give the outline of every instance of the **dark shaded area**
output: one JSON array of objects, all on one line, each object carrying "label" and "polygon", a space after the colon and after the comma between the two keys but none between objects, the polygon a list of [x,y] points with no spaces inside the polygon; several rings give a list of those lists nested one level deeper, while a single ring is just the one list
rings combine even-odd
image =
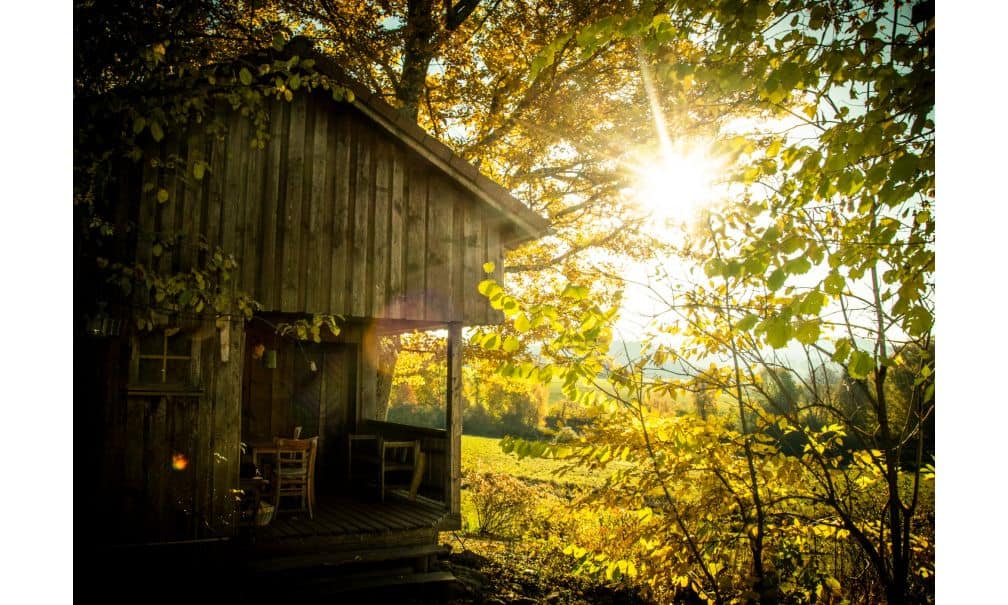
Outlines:
[{"label": "dark shaded area", "polygon": [[424,573],[417,573],[399,561],[301,569],[281,574],[260,572],[245,563],[246,545],[240,541],[207,541],[201,542],[121,547],[75,553],[78,564],[73,596],[83,602],[120,603],[152,602],[157,603],[263,603],[289,600],[295,592],[298,599],[328,599],[340,603],[376,603],[474,605],[530,604],[537,603],[567,604],[639,605],[652,603],[631,588],[570,576],[559,578],[525,566],[519,555],[496,560],[468,551],[442,556]]}]

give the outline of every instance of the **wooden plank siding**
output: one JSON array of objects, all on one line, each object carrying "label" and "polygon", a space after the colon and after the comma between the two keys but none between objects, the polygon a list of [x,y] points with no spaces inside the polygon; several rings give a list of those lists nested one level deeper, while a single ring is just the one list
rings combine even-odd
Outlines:
[{"label": "wooden plank siding", "polygon": [[189,539],[229,535],[233,511],[233,500],[230,490],[237,485],[241,432],[241,354],[246,346],[240,321],[231,321],[230,363],[220,363],[220,343],[211,320],[190,327],[190,390],[156,392],[148,387],[136,388],[128,385],[130,371],[125,367],[117,371],[124,382],[105,396],[105,422],[101,431],[102,455],[100,484],[105,487],[92,495],[103,517],[109,520],[103,540],[135,542]]},{"label": "wooden plank siding", "polygon": [[[184,236],[176,248],[152,259],[150,238],[139,238],[138,256],[165,270],[184,270],[205,258],[196,247],[201,235],[209,245],[235,255],[239,263],[233,286],[250,293],[266,312],[335,314],[366,319],[419,320],[481,324],[495,319],[475,287],[485,276],[481,265],[490,260],[500,268],[502,220],[498,214],[398,140],[378,128],[350,106],[312,95],[298,95],[293,102],[269,101],[271,118],[264,150],[250,146],[251,129],[246,119],[223,111],[228,132],[217,138],[197,129],[183,137],[168,138],[161,147],[163,157],[175,161],[179,170],[145,168],[141,179],[154,185],[144,196],[138,215],[141,234],[178,232]],[[196,180],[192,170],[197,161],[209,162],[204,180]],[[162,187],[170,193],[167,202],[158,203],[155,196]]]}]

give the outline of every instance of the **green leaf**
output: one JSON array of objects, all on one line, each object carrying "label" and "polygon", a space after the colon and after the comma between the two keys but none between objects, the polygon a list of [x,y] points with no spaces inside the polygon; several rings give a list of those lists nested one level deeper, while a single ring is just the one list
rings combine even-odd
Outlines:
[{"label": "green leaf", "polygon": [[485,273],[490,274],[494,272],[495,268],[495,264],[492,262],[485,262],[482,267]]},{"label": "green leaf", "polygon": [[527,332],[531,327],[530,321],[525,313],[520,313],[516,318],[514,324],[515,329],[520,332]]},{"label": "green leaf", "polygon": [[246,67],[242,67],[239,72],[239,79],[243,85],[248,86],[252,84],[253,78],[251,73]]},{"label": "green leaf", "polygon": [[763,329],[765,330],[767,343],[772,347],[776,349],[785,347],[791,338],[791,325],[789,321],[779,317],[774,317],[763,322]]},{"label": "green leaf", "polygon": [[820,322],[816,320],[799,321],[795,329],[795,337],[802,343],[806,345],[810,345],[814,344],[818,341],[820,333]]},{"label": "green leaf", "polygon": [[783,267],[783,269],[786,273],[800,275],[809,271],[812,265],[808,258],[804,256],[801,256],[787,261]]},{"label": "green leaf", "polygon": [[568,284],[561,294],[562,297],[577,300],[582,300],[588,297],[588,288],[581,286],[576,286]]},{"label": "green leaf", "polygon": [[169,194],[167,190],[162,188],[157,191],[156,198],[159,203],[163,203],[167,202],[169,198]]},{"label": "green leaf", "polygon": [[204,176],[205,172],[206,166],[205,162],[198,160],[193,164],[193,173],[194,177],[198,180],[202,180]]},{"label": "green leaf", "polygon": [[871,355],[863,351],[854,351],[848,363],[847,369],[850,376],[855,379],[863,379],[867,378],[870,372],[875,369],[875,365],[874,360]]},{"label": "green leaf", "polygon": [[145,118],[139,115],[133,122],[133,133],[138,134],[143,131],[146,126],[147,122]]},{"label": "green leaf", "polygon": [[767,148],[766,155],[768,158],[772,158],[776,156],[780,151],[783,143],[783,139],[779,138],[775,138],[770,144]]},{"label": "green leaf", "polygon": [[818,315],[825,305],[827,299],[825,295],[817,291],[811,291],[804,296],[799,306],[798,312],[804,315]]},{"label": "green leaf", "polygon": [[890,170],[890,179],[897,181],[909,181],[917,174],[919,163],[919,159],[914,154],[905,154],[895,160]]},{"label": "green leaf", "polygon": [[832,296],[839,296],[842,292],[845,282],[844,278],[840,275],[836,273],[831,273],[823,282],[823,290],[828,294]]},{"label": "green leaf", "polygon": [[153,121],[150,124],[150,131],[153,138],[156,142],[159,142],[163,139],[164,135],[161,125],[157,122]]},{"label": "green leaf", "polygon": [[504,341],[503,346],[503,350],[507,353],[513,353],[518,350],[519,346],[519,342],[517,338],[510,334]]},{"label": "green leaf", "polygon": [[509,297],[504,300],[502,305],[502,309],[506,317],[511,317],[515,315],[519,312],[519,306],[516,300],[510,297]]},{"label": "green leaf", "polygon": [[740,320],[735,326],[737,330],[742,331],[746,331],[750,330],[755,326],[759,319],[757,315],[753,313],[749,313]]},{"label": "green leaf", "polygon": [[724,275],[726,271],[726,266],[724,262],[719,259],[715,258],[709,260],[704,267],[704,272],[708,277],[712,277]]},{"label": "green leaf", "polygon": [[490,296],[490,294],[494,289],[497,284],[496,280],[490,279],[482,280],[478,285],[478,289],[479,293],[485,296]]},{"label": "green leaf", "polygon": [[771,274],[767,280],[767,287],[772,291],[776,291],[782,287],[786,279],[786,275],[781,268],[776,268]]}]

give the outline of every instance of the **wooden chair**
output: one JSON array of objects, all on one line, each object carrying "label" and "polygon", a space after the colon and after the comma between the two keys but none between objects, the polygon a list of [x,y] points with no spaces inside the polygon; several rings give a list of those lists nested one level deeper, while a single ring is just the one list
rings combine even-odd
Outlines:
[{"label": "wooden chair", "polygon": [[[297,511],[306,511],[312,520],[315,502],[314,475],[318,436],[307,439],[297,439],[275,438],[274,442],[276,450],[276,464],[272,477],[275,513]],[[281,501],[285,499],[297,499],[300,505],[296,508],[281,508]]]},{"label": "wooden chair", "polygon": [[[348,466],[347,471],[348,481],[353,481],[353,468],[355,464],[359,466],[364,465],[374,472],[380,501],[384,501],[387,489],[394,486],[409,487],[409,499],[414,500],[422,477],[424,461],[420,440],[387,440],[382,435],[366,434],[350,434],[348,441]],[[408,473],[409,481],[405,483],[388,480],[390,475],[394,477]],[[366,441],[373,443],[362,450],[359,444],[355,451],[355,442]]]}]

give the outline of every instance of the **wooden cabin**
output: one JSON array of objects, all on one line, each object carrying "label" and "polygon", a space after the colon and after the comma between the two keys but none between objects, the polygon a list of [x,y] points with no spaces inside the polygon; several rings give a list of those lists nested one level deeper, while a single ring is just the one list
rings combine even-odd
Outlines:
[{"label": "wooden cabin", "polygon": [[[254,548],[275,555],[354,549],[361,551],[392,544],[407,548],[436,544],[438,531],[460,527],[461,333],[463,326],[497,323],[499,317],[477,291],[487,261],[495,264],[492,277],[502,281],[503,256],[510,247],[547,233],[547,222],[374,95],[350,83],[354,101],[335,101],[327,91],[297,94],[292,101],[271,101],[268,139],[263,150],[250,147],[248,119],[220,108],[227,130],[221,137],[199,128],[162,140],[159,153],[190,165],[205,160],[207,177],[197,180],[152,167],[122,176],[124,190],[142,200],[129,217],[137,225],[136,256],[144,265],[185,270],[200,259],[199,240],[234,253],[240,266],[233,276],[233,287],[250,293],[262,307],[249,322],[239,315],[174,318],[154,331],[135,331],[127,323],[116,336],[82,337],[78,343],[77,459],[77,520],[95,531],[87,539],[109,545],[227,542],[241,535],[234,490],[240,487],[240,466],[253,448],[301,428],[301,437],[317,436],[315,515],[277,513],[268,525],[254,528]],[[377,398],[379,343],[386,334],[443,329],[447,339],[446,430],[383,423]],[[356,432],[420,441],[426,464],[415,498],[377,497],[368,488],[347,483],[348,437]],[[279,335],[276,327],[316,314],[340,316],[338,336],[323,328],[320,343]],[[180,232],[183,240],[172,249],[157,250],[158,234]],[[166,202],[155,199],[160,188],[170,193]]]}]

